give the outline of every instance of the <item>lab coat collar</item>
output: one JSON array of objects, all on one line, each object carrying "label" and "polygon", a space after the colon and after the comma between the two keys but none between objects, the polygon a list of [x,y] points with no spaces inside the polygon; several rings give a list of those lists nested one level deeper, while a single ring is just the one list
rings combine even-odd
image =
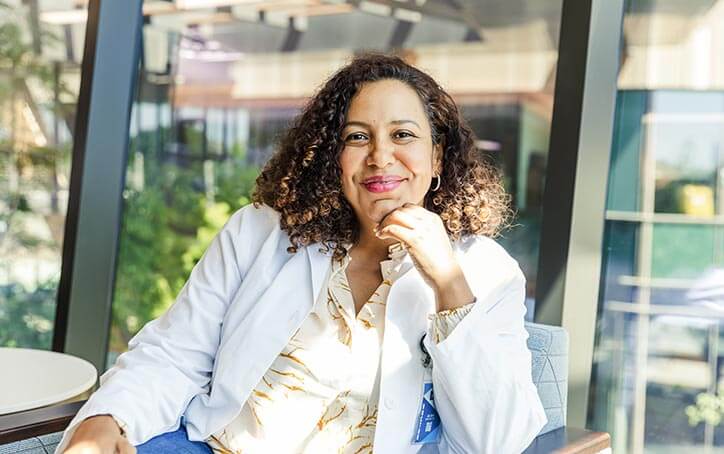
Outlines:
[{"label": "lab coat collar", "polygon": [[[405,293],[411,292],[419,295],[426,304],[428,310],[435,307],[434,293],[424,280],[415,266],[409,253],[406,253],[402,259],[401,263],[405,266],[409,266],[411,268],[397,279],[394,286],[401,289]],[[328,275],[331,265],[331,258],[333,253],[333,249],[326,251],[320,251],[322,248],[321,244],[315,243],[305,247],[308,255],[311,272],[313,296],[313,301],[316,301]]]},{"label": "lab coat collar", "polygon": [[[314,243],[306,246],[311,271],[314,302],[316,300],[327,276],[331,265],[331,259],[334,251],[330,247],[329,251],[319,250],[323,247],[318,243]],[[422,280],[413,263],[409,253],[406,253],[403,257],[401,263],[411,267],[409,271],[399,278],[401,279],[410,274],[415,274],[418,279]],[[414,281],[415,276],[411,277]]]}]

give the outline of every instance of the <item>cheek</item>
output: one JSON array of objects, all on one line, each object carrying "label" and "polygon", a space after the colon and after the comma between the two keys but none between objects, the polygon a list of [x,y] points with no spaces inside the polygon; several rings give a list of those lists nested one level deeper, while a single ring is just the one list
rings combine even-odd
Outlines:
[{"label": "cheek", "polygon": [[338,160],[343,177],[350,178],[355,174],[365,167],[365,153],[354,150],[343,150],[340,155]]},{"label": "cheek", "polygon": [[432,162],[432,155],[429,149],[421,147],[420,148],[412,149],[405,153],[399,156],[400,160],[409,171],[414,174],[416,178],[423,178],[431,174]]},{"label": "cheek", "polygon": [[353,154],[351,153],[347,153],[343,151],[340,155],[338,161],[340,169],[341,174],[342,186],[345,191],[354,185],[352,179],[357,170],[358,165]]}]

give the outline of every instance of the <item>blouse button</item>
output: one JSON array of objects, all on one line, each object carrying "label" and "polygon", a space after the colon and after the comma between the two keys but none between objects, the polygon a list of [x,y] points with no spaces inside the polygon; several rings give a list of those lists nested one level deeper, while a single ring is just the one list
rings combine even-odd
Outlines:
[{"label": "blouse button", "polygon": [[394,407],[394,401],[392,398],[388,397],[387,396],[384,400],[384,406],[389,410],[393,409]]}]

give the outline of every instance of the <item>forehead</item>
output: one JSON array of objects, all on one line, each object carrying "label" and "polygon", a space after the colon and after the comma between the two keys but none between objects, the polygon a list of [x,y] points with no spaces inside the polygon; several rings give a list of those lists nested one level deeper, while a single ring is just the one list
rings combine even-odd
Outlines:
[{"label": "forehead", "polygon": [[362,121],[370,123],[386,122],[403,119],[415,120],[422,125],[427,123],[425,111],[421,101],[414,89],[400,81],[391,79],[365,83],[352,99],[347,116],[347,121]]}]

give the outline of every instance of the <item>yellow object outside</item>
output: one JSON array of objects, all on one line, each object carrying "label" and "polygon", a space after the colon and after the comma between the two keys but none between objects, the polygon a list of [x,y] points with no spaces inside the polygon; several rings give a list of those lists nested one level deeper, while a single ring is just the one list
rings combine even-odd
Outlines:
[{"label": "yellow object outside", "polygon": [[686,184],[681,187],[679,195],[679,204],[682,213],[695,216],[714,216],[715,212],[714,205],[714,197],[712,188],[704,185]]}]

